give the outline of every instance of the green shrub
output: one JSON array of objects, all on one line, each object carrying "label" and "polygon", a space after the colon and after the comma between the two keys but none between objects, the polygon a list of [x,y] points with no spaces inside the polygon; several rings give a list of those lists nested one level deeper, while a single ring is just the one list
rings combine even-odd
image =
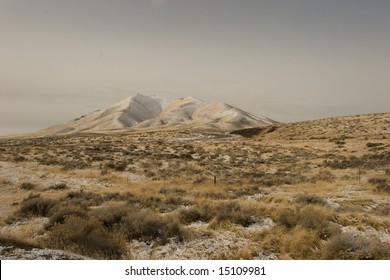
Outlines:
[{"label": "green shrub", "polygon": [[181,225],[175,217],[169,216],[161,216],[151,210],[147,209],[142,210],[137,212],[128,213],[124,218],[123,216],[120,226],[121,231],[127,236],[129,240],[135,239],[147,241],[155,241],[161,244],[166,244],[170,238],[176,238],[181,241],[183,238],[183,231]]},{"label": "green shrub", "polygon": [[111,228],[115,225],[121,222],[122,218],[128,214],[129,212],[134,211],[134,208],[133,208],[126,204],[122,204],[124,205],[118,205],[114,206],[110,205],[104,206],[93,210],[91,214],[93,216],[103,223],[104,227]]},{"label": "green shrub", "polygon": [[124,161],[116,163],[113,161],[111,161],[105,164],[105,168],[117,170],[115,171],[124,171],[126,168],[128,164]]},{"label": "green shrub", "polygon": [[177,188],[177,187],[175,188],[161,188],[159,192],[161,193],[159,194],[170,195],[185,195],[187,192],[187,190],[181,188]]},{"label": "green shrub", "polygon": [[314,230],[317,232],[321,239],[326,239],[340,232],[340,227],[335,224],[328,221],[328,217],[321,208],[314,207],[309,205],[303,208],[299,211],[298,218],[298,224],[307,229]]},{"label": "green shrub", "polygon": [[295,201],[299,203],[306,204],[314,204],[325,205],[326,203],[324,199],[320,197],[313,194],[310,194],[306,193],[298,196]]},{"label": "green shrub", "polygon": [[37,186],[34,184],[29,182],[25,182],[21,184],[20,189],[25,190],[31,190],[35,188]]},{"label": "green shrub", "polygon": [[19,212],[23,215],[30,215],[47,216],[50,210],[57,202],[53,200],[40,197],[40,195],[32,195],[25,199],[21,202]]},{"label": "green shrub", "polygon": [[279,171],[274,174],[270,174],[262,173],[252,175],[252,179],[251,182],[257,184],[261,186],[272,187],[270,186],[288,185],[292,185],[302,183],[307,181],[307,178],[300,173],[290,173],[282,171]]},{"label": "green shrub", "polygon": [[180,209],[179,214],[180,220],[185,224],[190,224],[194,222],[200,221],[204,221],[204,222],[208,220],[205,216],[205,213],[201,212],[201,210],[197,208],[199,207],[192,206],[192,207],[185,209]]},{"label": "green shrub", "polygon": [[311,178],[311,182],[315,182],[319,180],[319,181],[330,182],[334,182],[334,181],[336,178],[336,176],[329,171],[327,170],[321,170],[319,173]]},{"label": "green shrub", "polygon": [[101,205],[104,201],[104,198],[100,195],[95,193],[89,192],[80,191],[78,192],[74,191],[67,193],[67,200],[72,202],[72,203],[81,205],[90,206],[97,206]]},{"label": "green shrub", "polygon": [[385,178],[381,178],[375,177],[373,178],[369,178],[368,182],[375,185],[379,185],[387,182],[387,179]]},{"label": "green shrub", "polygon": [[281,209],[277,218],[277,222],[281,225],[289,229],[295,228],[296,226],[300,226],[308,230],[315,231],[321,239],[327,239],[336,234],[340,233],[340,227],[336,224],[329,221],[330,215],[327,214],[324,209],[317,206],[308,205],[297,211],[293,210],[295,209],[287,208]]},{"label": "green shrub", "polygon": [[192,204],[192,202],[188,200],[184,199],[180,196],[168,196],[164,201],[165,204],[172,210],[176,209],[176,208],[181,206],[184,205],[188,205]]},{"label": "green shrub", "polygon": [[218,221],[229,221],[233,223],[241,225],[246,227],[254,223],[254,217],[256,214],[254,210],[248,207],[242,207],[239,203],[235,202],[222,202],[212,207],[212,212],[217,220]]},{"label": "green shrub", "polygon": [[244,196],[249,196],[261,193],[262,191],[258,185],[250,185],[250,186],[230,187],[226,187],[224,190],[225,193],[228,193],[231,198],[238,198]]},{"label": "green shrub", "polygon": [[118,201],[125,201],[129,200],[131,201],[134,197],[135,196],[131,193],[129,192],[121,193],[115,192],[113,193],[108,193],[104,194],[104,200],[109,201],[109,200]]},{"label": "green shrub", "polygon": [[87,215],[87,209],[82,207],[83,206],[75,205],[57,205],[50,210],[50,215],[48,223],[45,226],[46,230],[50,228],[56,224],[64,222],[66,218],[71,216],[86,217]]},{"label": "green shrub", "polygon": [[121,162],[119,163],[115,166],[115,170],[118,171],[124,171],[126,169],[127,165],[127,163],[125,162]]},{"label": "green shrub", "polygon": [[203,183],[207,182],[208,178],[207,178],[204,176],[198,176],[191,182],[195,185],[203,184]]},{"label": "green shrub", "polygon": [[127,199],[128,203],[135,204],[139,205],[140,208],[149,208],[158,212],[170,212],[177,208],[181,205],[187,205],[191,204],[191,202],[179,196],[170,196],[164,197],[160,195],[161,196],[152,196],[144,198],[131,198]]},{"label": "green shrub", "polygon": [[349,260],[358,259],[365,260],[386,259],[390,259],[390,244],[384,243],[377,239],[369,239],[362,236],[355,236],[349,233],[343,233],[336,235],[329,240],[323,248],[322,253],[322,259],[342,259]]},{"label": "green shrub", "polygon": [[66,184],[64,183],[57,183],[59,184],[55,184],[49,187],[49,189],[56,190],[63,190],[68,188]]},{"label": "green shrub", "polygon": [[296,226],[298,218],[296,213],[294,209],[288,208],[284,208],[280,210],[276,220],[278,223],[279,224],[287,228],[292,228]]},{"label": "green shrub", "polygon": [[213,204],[209,203],[205,203],[197,206],[193,206],[189,208],[185,209],[181,209],[179,213],[180,218],[183,222],[187,224],[198,221],[208,222],[214,219],[217,222],[224,222],[226,221],[246,227],[254,223],[258,214],[253,208],[249,207],[245,207],[234,201],[222,202]]},{"label": "green shrub", "polygon": [[84,217],[68,216],[63,223],[55,225],[49,233],[49,236],[47,242],[50,247],[67,250],[94,258],[109,259],[120,259],[124,253],[125,248],[123,240],[120,235],[110,232],[103,226],[101,222],[94,218],[88,217]]},{"label": "green shrub", "polygon": [[370,183],[376,186],[377,191],[382,192],[390,192],[390,185],[389,181],[385,178],[380,178],[374,177],[376,178],[371,178],[367,181]]},{"label": "green shrub", "polygon": [[229,196],[227,192],[221,191],[211,191],[207,192],[204,192],[201,196],[209,200],[225,200],[229,198]]},{"label": "green shrub", "polygon": [[382,146],[384,145],[384,143],[380,143],[368,142],[367,144],[366,142],[366,147],[370,148]]}]

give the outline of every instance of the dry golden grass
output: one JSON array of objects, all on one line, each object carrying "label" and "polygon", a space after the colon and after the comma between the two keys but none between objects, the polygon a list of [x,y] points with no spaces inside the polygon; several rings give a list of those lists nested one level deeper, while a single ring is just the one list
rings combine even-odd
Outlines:
[{"label": "dry golden grass", "polygon": [[312,230],[306,228],[301,226],[297,226],[287,234],[281,237],[281,253],[287,255],[293,259],[318,259],[318,254],[320,243],[320,239],[316,231]]},{"label": "dry golden grass", "polygon": [[[175,131],[101,135],[80,135],[34,139],[1,139],[0,144],[0,186],[2,203],[0,207],[0,235],[27,241],[39,240],[43,246],[58,247],[100,258],[130,258],[139,254],[128,250],[136,241],[151,249],[150,258],[170,246],[180,247],[193,246],[214,240],[218,236],[231,234],[240,238],[240,248],[221,249],[207,256],[211,258],[252,259],[264,252],[282,259],[351,258],[370,258],[370,253],[365,255],[361,251],[378,252],[379,258],[389,258],[388,251],[377,249],[390,243],[390,209],[389,194],[386,190],[390,177],[390,134],[382,128],[389,124],[388,114],[339,118],[286,125],[251,139],[213,137],[207,134],[197,133],[198,141],[188,140],[196,134]],[[92,224],[99,238],[108,238],[112,244],[122,244],[121,250],[101,255],[85,246],[60,239],[60,232],[66,229],[69,218]],[[351,242],[343,232],[352,229],[363,236],[354,254],[347,254],[343,248]],[[24,201],[30,194],[41,194],[35,201]],[[42,241],[44,235],[51,235],[50,243]],[[187,255],[177,250],[173,258]],[[112,241],[111,237],[123,240],[123,244]],[[32,183],[34,187],[21,187],[23,183]]]}]

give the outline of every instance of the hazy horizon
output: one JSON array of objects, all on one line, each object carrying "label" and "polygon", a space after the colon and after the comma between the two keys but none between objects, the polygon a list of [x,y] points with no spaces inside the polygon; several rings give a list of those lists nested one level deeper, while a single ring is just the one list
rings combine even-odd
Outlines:
[{"label": "hazy horizon", "polygon": [[48,127],[113,104],[130,95],[138,93],[145,95],[158,95],[168,98],[177,98],[191,95],[204,100],[225,102],[244,110],[283,122],[300,121],[325,117],[390,111],[390,84],[387,77],[390,70],[390,1],[382,0],[365,1],[361,0],[268,0],[264,1],[202,0],[195,1],[175,0],[136,0],[132,1],[74,0],[63,1],[51,0],[0,0],[0,135],[30,132]]}]

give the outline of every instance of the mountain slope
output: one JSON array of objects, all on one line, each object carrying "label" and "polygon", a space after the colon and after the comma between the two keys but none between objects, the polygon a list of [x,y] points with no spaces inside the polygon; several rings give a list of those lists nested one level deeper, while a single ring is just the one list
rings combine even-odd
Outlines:
[{"label": "mountain slope", "polygon": [[164,129],[168,128],[175,129],[192,129],[207,130],[228,131],[250,127],[275,124],[276,122],[267,118],[253,115],[224,103],[209,103],[190,96],[169,101],[170,100],[155,96],[146,96],[138,94],[129,97],[105,109],[96,111],[92,113],[60,125],[54,126],[43,131],[47,133],[60,134],[80,132],[103,132],[118,131],[132,129],[144,129],[153,128]]},{"label": "mountain slope", "polygon": [[297,140],[301,141],[314,140],[322,140],[327,139],[331,141],[350,139],[356,138],[357,139],[387,139],[390,137],[388,127],[390,123],[390,112],[380,113],[334,117],[291,123],[283,124],[276,126],[256,127],[234,131],[230,133],[263,140]]}]

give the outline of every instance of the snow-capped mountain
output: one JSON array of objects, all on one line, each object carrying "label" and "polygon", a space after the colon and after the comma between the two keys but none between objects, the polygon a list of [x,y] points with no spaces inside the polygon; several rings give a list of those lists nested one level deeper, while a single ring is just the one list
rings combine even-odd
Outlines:
[{"label": "snow-capped mountain", "polygon": [[145,96],[140,94],[136,94],[125,99],[105,109],[99,110],[66,123],[51,127],[45,130],[46,132],[59,134],[81,132],[102,132],[117,131],[131,129],[139,129],[154,128],[159,129],[170,128],[183,129],[187,128],[194,129],[200,129],[223,131],[229,131],[237,129],[275,124],[276,122],[264,117],[251,114],[224,103],[214,103],[206,102],[190,96],[188,97],[170,100],[155,96]]}]

